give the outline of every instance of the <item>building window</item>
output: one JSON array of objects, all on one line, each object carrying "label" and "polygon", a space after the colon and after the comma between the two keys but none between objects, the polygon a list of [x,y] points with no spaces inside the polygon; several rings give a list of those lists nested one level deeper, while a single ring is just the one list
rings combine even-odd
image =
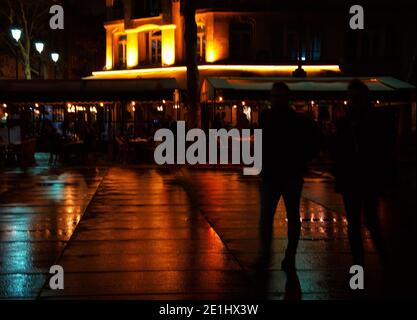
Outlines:
[{"label": "building window", "polygon": [[303,61],[319,61],[321,58],[321,54],[322,42],[319,33],[310,31],[303,32],[299,30],[289,30],[287,37],[287,45],[288,55],[291,60],[296,61],[300,60]]},{"label": "building window", "polygon": [[321,38],[318,34],[314,34],[311,39],[310,46],[310,51],[308,54],[310,60],[315,61],[319,61],[321,58],[321,46],[322,48],[321,42]]},{"label": "building window", "polygon": [[123,35],[118,38],[118,66],[121,67],[126,67],[126,63],[127,59],[126,60],[127,54],[126,56],[127,39],[126,35]]},{"label": "building window", "polygon": [[349,31],[346,36],[347,58],[353,61],[375,61],[378,59],[393,59],[396,55],[396,48],[398,47],[396,39],[397,38],[394,26],[393,28],[388,27],[375,27],[371,29],[360,32]]},{"label": "building window", "polygon": [[148,35],[148,51],[147,49],[148,62],[151,64],[161,64],[162,62],[162,52],[161,31],[156,31],[154,32],[150,32]]},{"label": "building window", "polygon": [[249,60],[251,56],[252,48],[252,39],[253,31],[252,33],[253,28],[251,23],[245,22],[233,22],[230,26],[230,36],[229,34],[230,43],[229,41],[230,58],[234,60]]},{"label": "building window", "polygon": [[205,62],[206,58],[205,56],[206,46],[206,42],[205,29],[204,25],[200,25],[198,26],[197,35],[197,61],[201,63]]}]

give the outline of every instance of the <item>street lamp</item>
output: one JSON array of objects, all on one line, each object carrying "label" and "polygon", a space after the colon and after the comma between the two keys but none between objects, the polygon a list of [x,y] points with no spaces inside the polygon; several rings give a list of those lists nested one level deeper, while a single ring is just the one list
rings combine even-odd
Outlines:
[{"label": "street lamp", "polygon": [[57,53],[51,53],[51,58],[55,64],[54,75],[55,81],[57,78],[57,63],[59,59],[60,55]]},{"label": "street lamp", "polygon": [[42,66],[42,59],[41,55],[44,49],[44,43],[39,41],[37,41],[36,43],[35,41],[35,46],[36,50],[39,54],[39,79],[43,78],[41,76],[42,70],[41,72]]},{"label": "street lamp", "polygon": [[11,31],[12,38],[16,41],[15,55],[16,59],[16,80],[18,80],[18,46],[20,39],[22,35],[22,29],[21,29],[17,27],[11,27],[10,31]]}]

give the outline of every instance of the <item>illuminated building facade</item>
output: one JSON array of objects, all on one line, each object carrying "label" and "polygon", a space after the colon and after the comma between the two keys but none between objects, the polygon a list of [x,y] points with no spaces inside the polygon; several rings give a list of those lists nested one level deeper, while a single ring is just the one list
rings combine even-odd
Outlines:
[{"label": "illuminated building facade", "polygon": [[[245,78],[244,82],[249,83],[247,92],[253,87],[259,86],[259,78],[290,78],[300,63],[308,78],[327,78],[340,76],[342,72],[348,76],[366,76],[389,75],[404,79],[409,67],[405,61],[412,60],[412,50],[400,51],[398,47],[397,29],[379,22],[395,19],[387,8],[367,16],[367,31],[355,32],[349,29],[349,9],[344,1],[302,1],[250,0],[213,0],[197,1],[196,21],[197,25],[197,57],[200,73],[201,97],[203,117],[211,120],[218,112],[227,114],[225,120],[235,126],[238,112],[251,110],[249,117],[252,123],[258,122],[259,111],[266,105],[255,98],[242,96],[249,105],[243,107],[241,99],[227,98],[219,88],[209,100],[207,83],[214,78],[226,77]],[[183,0],[107,0],[106,45],[106,62],[103,70],[94,72],[88,79],[138,79],[176,78],[181,91],[186,88],[186,79]],[[302,100],[305,109],[318,111],[320,104],[311,105]],[[175,111],[175,116],[183,117],[180,108]],[[403,20],[397,22],[405,26],[409,21]],[[368,5],[381,5],[377,1]],[[173,106],[179,105],[174,98]]]},{"label": "illuminated building facade", "polygon": [[[276,11],[268,12],[256,10],[250,11],[237,11],[226,6],[220,7],[214,0],[202,3],[196,14],[197,29],[197,59],[204,77],[205,72],[217,72],[223,75],[246,72],[257,74],[274,75],[290,75],[297,67],[299,61],[306,65],[306,72],[316,75],[322,72],[339,72],[338,61],[330,59],[331,52],[323,52],[319,28],[312,28],[301,38],[295,26],[295,20],[284,11]],[[108,15],[109,21],[105,23],[106,35],[106,62],[104,71],[94,73],[94,77],[131,78],[139,76],[172,76],[172,71],[177,75],[184,72],[185,59],[184,36],[184,18],[182,12],[182,0],[143,1],[125,0],[107,0]],[[276,21],[282,21],[286,28],[282,29],[277,28]]]}]

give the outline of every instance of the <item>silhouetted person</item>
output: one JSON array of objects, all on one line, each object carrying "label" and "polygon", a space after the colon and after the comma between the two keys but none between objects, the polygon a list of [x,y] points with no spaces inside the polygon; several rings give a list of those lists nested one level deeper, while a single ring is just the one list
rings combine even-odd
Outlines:
[{"label": "silhouetted person", "polygon": [[222,123],[221,116],[219,112],[217,112],[214,119],[212,124],[212,128],[218,130],[222,128]]},{"label": "silhouetted person", "polygon": [[242,109],[238,109],[237,114],[237,129],[241,130],[244,129],[250,129],[250,123],[246,115],[243,111]]},{"label": "silhouetted person", "polygon": [[61,149],[61,138],[57,131],[54,127],[50,127],[50,132],[48,138],[49,138],[50,150],[49,165],[51,166],[55,166],[57,162]]},{"label": "silhouetted person", "polygon": [[222,112],[221,115],[221,128],[227,128],[228,126],[228,124],[226,120],[226,112]]},{"label": "silhouetted person", "polygon": [[305,171],[306,163],[314,157],[319,150],[321,134],[314,122],[302,114],[298,113],[289,106],[290,90],[284,83],[275,83],[271,93],[271,109],[264,111],[260,118],[260,127],[263,131],[263,164],[261,188],[261,205],[260,228],[263,254],[266,258],[270,252],[273,230],[273,220],[281,195],[285,202],[288,224],[288,243],[284,260],[282,262],[282,268],[287,271],[295,270],[295,258],[301,231],[300,210],[300,202],[303,185],[303,176]]},{"label": "silhouetted person", "polygon": [[369,88],[359,80],[353,80],[349,86],[349,103],[346,115],[336,122],[336,133],[334,151],[335,160],[334,175],[336,179],[336,191],[342,194],[348,223],[348,233],[354,264],[364,266],[364,248],[361,233],[362,212],[364,214],[365,222],[370,232],[376,248],[381,255],[382,263],[386,262],[385,252],[380,230],[378,215],[378,203],[382,192],[392,185],[395,178],[395,166],[394,135],[391,130],[390,119],[371,105]]}]

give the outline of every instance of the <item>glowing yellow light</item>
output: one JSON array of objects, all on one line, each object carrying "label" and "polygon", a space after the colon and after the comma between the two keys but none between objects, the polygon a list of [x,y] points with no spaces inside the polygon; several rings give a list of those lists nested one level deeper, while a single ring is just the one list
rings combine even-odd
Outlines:
[{"label": "glowing yellow light", "polygon": [[346,101],[344,101],[344,105],[347,105],[349,103]]},{"label": "glowing yellow light", "polygon": [[3,106],[5,108],[7,108],[7,104],[4,103]]},{"label": "glowing yellow light", "polygon": [[129,29],[126,30],[126,34],[136,34],[140,32],[158,30],[162,30],[160,31],[169,30],[175,30],[176,26],[177,25],[171,24],[164,25],[148,24],[144,24],[146,25],[142,25],[135,28]]},{"label": "glowing yellow light", "polygon": [[[299,66],[293,65],[203,65],[198,67],[201,70],[214,70],[237,71],[248,71],[275,72],[279,71],[286,72],[284,71],[290,72],[295,70]],[[335,65],[311,65],[309,66],[307,65],[302,67],[306,72],[310,72],[316,71],[315,72],[324,70],[329,71],[340,71],[339,66]]]},{"label": "glowing yellow light", "polygon": [[137,110],[135,109],[137,108],[133,107],[132,110],[134,112]]},{"label": "glowing yellow light", "polygon": [[216,61],[216,56],[213,48],[208,47],[206,54],[206,61],[210,63],[212,63]]},{"label": "glowing yellow light", "polygon": [[113,67],[113,30],[111,29],[106,28],[106,64],[105,69],[107,70],[111,70]]},{"label": "glowing yellow light", "polygon": [[245,103],[247,102],[243,101],[241,102],[242,106],[245,106],[247,104]]},{"label": "glowing yellow light", "polygon": [[[295,65],[200,65],[198,67],[200,71],[243,71],[261,73],[292,72],[298,67]],[[105,77],[122,77],[129,76],[134,77],[142,75],[156,75],[164,73],[186,72],[186,66],[178,66],[176,67],[144,68],[145,69],[118,70],[92,72],[94,77],[104,76]],[[306,72],[310,72],[331,71],[340,72],[340,69],[338,65],[318,65],[310,66],[306,65],[302,67]]]},{"label": "glowing yellow light", "polygon": [[167,103],[166,102],[166,100],[162,100],[163,104]]},{"label": "glowing yellow light", "polygon": [[36,103],[35,106],[37,108],[40,106],[38,105],[40,104]]},{"label": "glowing yellow light", "polygon": [[100,103],[100,107],[104,107],[104,103]]},{"label": "glowing yellow light", "polygon": [[127,57],[126,64],[127,62],[127,67],[130,68],[134,67],[138,65],[138,38],[138,34],[136,33],[131,33],[127,34],[127,47],[126,51]]},{"label": "glowing yellow light", "polygon": [[221,95],[219,98],[220,103],[221,102],[223,102],[223,97]]},{"label": "glowing yellow light", "polygon": [[161,52],[162,58],[162,65],[165,66],[169,66],[175,64],[175,29],[173,28],[169,28],[167,29],[163,29],[162,32],[162,54]]},{"label": "glowing yellow light", "polygon": [[69,102],[67,105],[68,108],[71,108],[71,104]]},{"label": "glowing yellow light", "polygon": [[233,105],[233,108],[236,109],[237,109],[237,105]]},{"label": "glowing yellow light", "polygon": [[135,103],[137,102],[133,101],[131,102],[132,106],[135,106],[137,104]]}]

